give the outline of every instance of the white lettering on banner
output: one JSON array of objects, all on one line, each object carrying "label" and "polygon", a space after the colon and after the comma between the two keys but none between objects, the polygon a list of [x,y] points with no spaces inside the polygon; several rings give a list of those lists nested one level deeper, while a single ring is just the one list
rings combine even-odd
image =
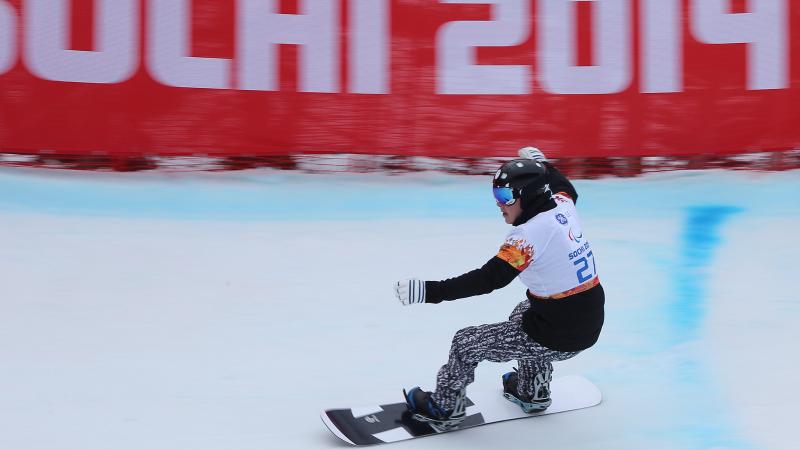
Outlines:
[{"label": "white lettering on banner", "polygon": [[135,0],[95,0],[95,38],[93,51],[69,50],[67,39],[70,35],[69,22],[69,0],[26,0],[24,4],[25,32],[25,51],[23,55],[26,65],[36,76],[47,80],[92,83],[120,83],[131,77],[139,64],[138,32],[139,28],[139,2]]},{"label": "white lettering on banner", "polygon": [[149,72],[158,81],[169,86],[199,88],[211,88],[226,89],[231,88],[230,72],[231,64],[230,59],[197,57],[190,56],[191,42],[191,0],[149,0],[148,5],[148,38],[147,59]]},{"label": "white lettering on banner", "polygon": [[351,0],[349,4],[350,11],[349,50],[349,82],[348,91],[353,93],[370,94],[385,94],[390,92],[388,49],[389,51],[389,24],[390,12],[387,0]]},{"label": "white lettering on banner", "polygon": [[702,42],[714,44],[748,43],[748,74],[747,87],[752,90],[767,89],[781,89],[789,87],[788,74],[788,35],[787,31],[789,19],[785,0],[748,0],[749,13],[729,13],[730,0],[692,0],[691,31]]},{"label": "white lettering on banner", "polygon": [[7,72],[15,64],[17,55],[16,50],[16,32],[17,28],[16,23],[16,12],[12,5],[4,1],[0,0],[0,74]]},{"label": "white lettering on banner", "polygon": [[[280,14],[280,0],[235,0],[236,17],[233,31],[237,53],[229,58],[192,56],[192,0],[92,0],[94,36],[91,50],[69,49],[72,0],[20,0],[21,8],[0,0],[0,75],[11,71],[20,60],[33,76],[54,81],[112,84],[124,82],[135,74],[142,58],[153,80],[174,87],[276,91],[280,89],[279,44],[298,45],[298,90],[302,92],[343,93],[341,74],[346,63],[347,91],[358,94],[391,94],[391,0],[297,0],[298,14]],[[446,22],[436,34],[436,92],[440,94],[527,95],[534,89],[534,75],[544,91],[555,94],[613,94],[629,89],[635,69],[639,70],[640,93],[683,92],[686,77],[683,23],[688,21],[692,35],[702,44],[746,44],[747,90],[782,89],[790,88],[790,4],[787,0],[747,0],[747,12],[731,13],[731,0],[689,0],[688,14],[681,0],[554,0],[438,0],[448,4],[482,4],[490,6],[490,20]],[[500,65],[478,64],[478,47],[508,47],[524,44],[530,37],[534,26],[538,48],[527,63]],[[578,50],[576,10],[579,1],[592,2],[592,65],[580,66],[575,63]],[[147,3],[146,52],[140,54],[140,10],[143,2]],[[633,54],[634,10],[639,12],[636,22],[640,55]],[[347,4],[347,29],[342,31],[342,4]],[[347,54],[342,56],[343,32],[347,33]],[[639,67],[632,68],[638,56]]]},{"label": "white lettering on banner", "polygon": [[656,93],[679,92],[683,90],[683,66],[681,6],[681,0],[642,0],[641,9],[641,92],[648,93]]},{"label": "white lettering on banner", "polygon": [[[544,90],[556,94],[606,94],[624,91],[629,85],[632,77],[631,68],[631,8],[629,0],[540,0],[537,20],[539,53],[540,80]],[[577,53],[575,5],[576,1],[594,1],[594,13],[592,23],[592,58],[596,63],[591,66],[575,66],[573,62]]]},{"label": "white lettering on banner", "polygon": [[298,90],[302,92],[340,92],[339,73],[339,2],[328,0],[298,0],[299,14],[278,14],[278,0],[240,0],[238,9],[237,38],[238,87],[245,90],[275,91],[279,89],[277,44],[300,44],[298,71],[299,75]]},{"label": "white lettering on banner", "polygon": [[462,21],[450,22],[442,26],[438,32],[436,45],[438,70],[437,77],[437,92],[444,94],[527,94],[531,92],[532,86],[531,68],[526,65],[478,65],[475,47],[512,46],[522,44],[530,34],[530,0],[439,0],[443,3],[474,4],[492,4],[492,21]]}]

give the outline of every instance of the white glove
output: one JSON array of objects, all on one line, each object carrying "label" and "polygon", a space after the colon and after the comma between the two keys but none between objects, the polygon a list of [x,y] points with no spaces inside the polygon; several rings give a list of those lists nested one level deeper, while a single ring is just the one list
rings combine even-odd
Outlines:
[{"label": "white glove", "polygon": [[527,159],[531,159],[540,162],[548,161],[542,151],[535,147],[525,147],[518,150],[518,155],[522,158]]},{"label": "white glove", "polygon": [[395,285],[395,294],[399,301],[404,305],[408,305],[416,303],[424,303],[426,295],[425,288],[425,281],[417,279],[408,279],[399,281]]}]

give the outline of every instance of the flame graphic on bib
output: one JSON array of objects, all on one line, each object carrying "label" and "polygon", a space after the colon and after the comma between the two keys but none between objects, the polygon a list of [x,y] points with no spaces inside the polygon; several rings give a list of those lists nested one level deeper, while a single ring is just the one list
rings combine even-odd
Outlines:
[{"label": "flame graphic on bib", "polygon": [[502,245],[497,256],[507,262],[518,270],[522,271],[526,269],[533,260],[534,252],[533,247],[523,240],[510,239]]}]

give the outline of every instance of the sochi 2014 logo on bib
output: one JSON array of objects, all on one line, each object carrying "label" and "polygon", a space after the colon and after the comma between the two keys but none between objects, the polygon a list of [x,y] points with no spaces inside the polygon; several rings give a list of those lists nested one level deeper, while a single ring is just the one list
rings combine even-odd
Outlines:
[{"label": "sochi 2014 logo on bib", "polygon": [[566,225],[568,222],[567,217],[560,213],[557,213],[555,217],[558,222],[563,225]]}]

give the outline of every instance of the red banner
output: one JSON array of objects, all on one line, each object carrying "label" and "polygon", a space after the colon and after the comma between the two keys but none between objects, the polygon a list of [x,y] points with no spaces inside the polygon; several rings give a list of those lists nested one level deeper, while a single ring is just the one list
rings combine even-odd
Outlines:
[{"label": "red banner", "polygon": [[524,145],[537,145],[553,156],[677,155],[706,152],[733,153],[796,148],[800,139],[800,2],[787,0],[55,0],[0,0],[0,151],[128,155],[264,155],[331,152],[449,156],[503,156]]}]

